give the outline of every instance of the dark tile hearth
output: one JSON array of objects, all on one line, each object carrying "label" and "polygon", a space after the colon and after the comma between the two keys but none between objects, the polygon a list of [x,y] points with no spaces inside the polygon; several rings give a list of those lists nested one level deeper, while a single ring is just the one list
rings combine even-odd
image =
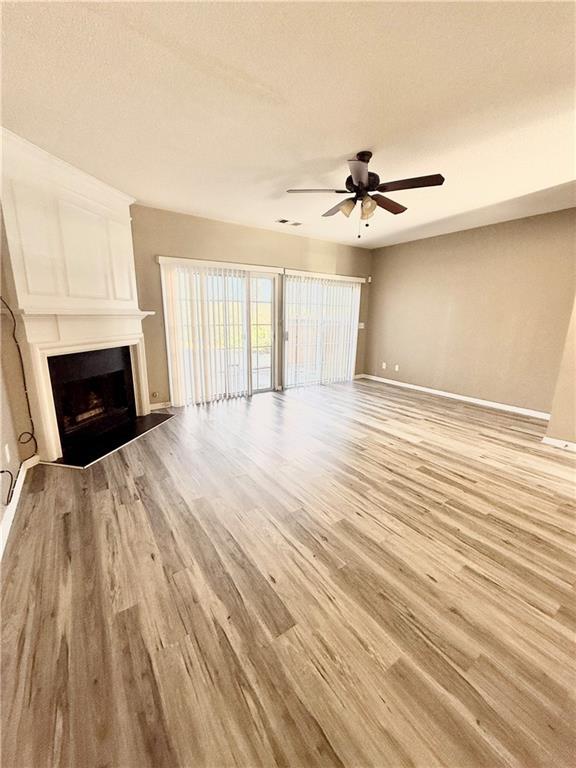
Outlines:
[{"label": "dark tile hearth", "polygon": [[53,462],[44,462],[51,465],[66,466],[78,469],[84,469],[100,460],[106,456],[147,433],[173,417],[173,414],[159,413],[153,413],[145,416],[138,416],[114,429],[108,431],[101,435],[91,437],[91,439],[63,448],[63,457]]}]

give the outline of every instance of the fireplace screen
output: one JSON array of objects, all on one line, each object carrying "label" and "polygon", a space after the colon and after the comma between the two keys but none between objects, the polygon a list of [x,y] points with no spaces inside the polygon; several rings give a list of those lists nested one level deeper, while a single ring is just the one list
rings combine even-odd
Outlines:
[{"label": "fireplace screen", "polygon": [[110,349],[56,356],[48,360],[60,435],[63,449],[79,441],[94,441],[99,437],[135,418],[134,392],[129,347]]}]

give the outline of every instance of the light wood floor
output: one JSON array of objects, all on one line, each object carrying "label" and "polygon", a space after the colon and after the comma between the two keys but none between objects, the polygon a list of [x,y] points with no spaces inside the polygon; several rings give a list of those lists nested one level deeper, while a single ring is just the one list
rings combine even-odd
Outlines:
[{"label": "light wood floor", "polygon": [[3,563],[3,767],[121,768],[310,766],[495,768],[574,765],[574,544],[574,456],[542,444],[543,422],[368,382],[355,382],[178,411],[175,419],[85,472],[38,466],[28,479]]}]

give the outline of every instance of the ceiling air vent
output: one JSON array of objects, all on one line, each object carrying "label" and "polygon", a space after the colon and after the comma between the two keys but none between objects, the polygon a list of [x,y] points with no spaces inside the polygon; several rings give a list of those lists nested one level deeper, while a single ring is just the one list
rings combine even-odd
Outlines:
[{"label": "ceiling air vent", "polygon": [[291,226],[301,226],[303,222],[290,222],[289,220],[285,219],[279,219],[275,221],[277,222],[276,223],[284,224],[288,224]]}]

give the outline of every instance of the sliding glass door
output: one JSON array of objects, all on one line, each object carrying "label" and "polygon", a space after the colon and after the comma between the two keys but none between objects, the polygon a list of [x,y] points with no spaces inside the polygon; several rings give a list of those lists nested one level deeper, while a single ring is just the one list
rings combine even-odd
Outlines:
[{"label": "sliding glass door", "polygon": [[285,274],[284,282],[284,387],[289,387],[351,380],[354,375],[357,341],[360,297],[360,282],[294,274]]},{"label": "sliding glass door", "polygon": [[250,283],[250,328],[252,392],[259,392],[268,391],[274,388],[275,358],[275,282],[277,278],[272,275],[259,274],[251,276]]},{"label": "sliding glass door", "polygon": [[[361,282],[351,278],[336,278],[285,271],[283,277],[271,268],[258,270],[235,265],[160,257],[171,401],[173,405],[199,404],[273,390],[280,384],[286,388],[312,384],[322,384],[353,379],[355,367]],[[283,366],[279,365],[277,340],[279,291],[283,283],[284,329]]]},{"label": "sliding glass door", "polygon": [[160,259],[171,398],[172,405],[200,404],[232,397],[247,396],[254,393],[275,388],[276,275],[225,266],[206,266],[195,262],[167,258]]}]

